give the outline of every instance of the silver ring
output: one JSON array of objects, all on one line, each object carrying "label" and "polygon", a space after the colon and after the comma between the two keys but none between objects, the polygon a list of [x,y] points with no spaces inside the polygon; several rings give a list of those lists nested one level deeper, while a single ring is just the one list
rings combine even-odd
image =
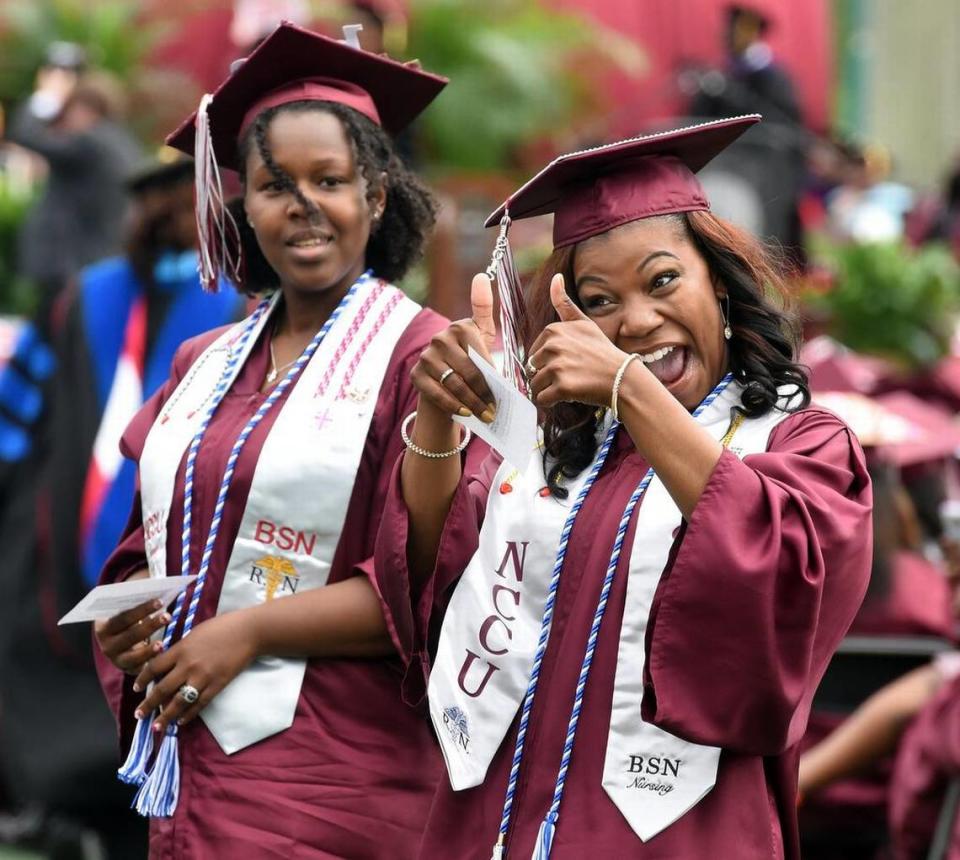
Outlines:
[{"label": "silver ring", "polygon": [[533,363],[531,359],[528,358],[525,368],[528,376],[532,377],[537,373],[538,369]]},{"label": "silver ring", "polygon": [[441,375],[439,378],[439,384],[444,385],[447,378],[455,372],[453,368],[448,367]]},{"label": "silver ring", "polygon": [[187,684],[183,684],[179,689],[179,695],[189,706],[197,702],[200,696],[200,692],[194,686]]}]

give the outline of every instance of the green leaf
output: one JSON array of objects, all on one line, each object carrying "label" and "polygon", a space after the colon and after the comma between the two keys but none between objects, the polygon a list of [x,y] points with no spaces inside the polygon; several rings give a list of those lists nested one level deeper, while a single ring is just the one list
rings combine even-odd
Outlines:
[{"label": "green leaf", "polygon": [[813,255],[832,269],[836,276],[836,285],[826,293],[804,296],[809,305],[827,313],[835,337],[856,351],[884,356],[912,370],[931,365],[948,353],[960,306],[960,268],[947,247],[935,243],[915,250],[901,243],[833,244],[820,240],[813,245]]},{"label": "green leaf", "polygon": [[[569,130],[575,117],[597,98],[590,88],[582,87],[582,72],[573,68],[574,61],[589,57],[596,66],[623,68],[633,74],[641,66],[640,51],[581,16],[546,8],[541,2],[508,0],[414,0],[411,5],[408,54],[420,60],[424,68],[450,77],[451,82],[443,96],[424,115],[422,131],[432,168],[442,171],[451,169],[492,170],[510,167],[519,148],[561,128]],[[603,53],[596,45],[615,45],[615,50]]]}]

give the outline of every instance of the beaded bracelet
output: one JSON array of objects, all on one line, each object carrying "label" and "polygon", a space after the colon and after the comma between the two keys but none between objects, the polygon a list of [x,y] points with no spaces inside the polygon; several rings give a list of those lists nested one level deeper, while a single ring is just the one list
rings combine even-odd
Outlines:
[{"label": "beaded bracelet", "polygon": [[436,452],[428,450],[414,443],[410,438],[408,432],[408,428],[410,423],[418,413],[414,410],[403,422],[401,426],[401,438],[408,449],[420,456],[430,459],[441,459],[450,457],[461,453],[467,446],[472,436],[471,432],[468,427],[464,427],[464,435],[459,445],[450,451],[442,452]]},{"label": "beaded bracelet", "polygon": [[640,359],[640,355],[636,353],[629,354],[619,368],[615,376],[611,396],[611,411],[613,419],[619,421],[618,404],[619,392],[625,372],[632,361],[636,359]]}]

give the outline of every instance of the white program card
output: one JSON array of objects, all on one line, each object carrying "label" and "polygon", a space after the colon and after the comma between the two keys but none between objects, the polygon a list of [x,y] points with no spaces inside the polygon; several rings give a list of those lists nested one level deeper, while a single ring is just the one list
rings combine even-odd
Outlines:
[{"label": "white program card", "polygon": [[496,401],[496,417],[490,425],[473,416],[467,417],[453,416],[454,420],[462,424],[500,453],[508,463],[521,472],[525,472],[532,454],[538,448],[537,409],[512,383],[507,380],[473,348],[469,346],[468,354],[483,376]]},{"label": "white program card", "polygon": [[95,620],[106,619],[158,597],[165,606],[192,582],[196,579],[196,575],[139,579],[94,587],[85,597],[58,622],[59,625]]}]

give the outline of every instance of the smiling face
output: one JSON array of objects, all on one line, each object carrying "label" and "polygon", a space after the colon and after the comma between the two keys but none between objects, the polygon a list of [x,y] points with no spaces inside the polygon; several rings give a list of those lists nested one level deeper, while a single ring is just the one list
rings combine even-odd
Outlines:
[{"label": "smiling face", "polygon": [[641,354],[647,367],[686,408],[695,409],[727,371],[728,358],[718,297],[707,264],[687,236],[684,227],[674,215],[634,221],[577,244],[573,260],[575,290],[584,311],[616,346],[625,352]]},{"label": "smiling face", "polygon": [[278,275],[283,288],[310,293],[345,292],[366,268],[365,256],[374,213],[383,211],[385,190],[368,197],[368,185],[357,166],[353,148],[339,119],[321,109],[302,111],[281,111],[273,118],[266,135],[267,148],[276,166],[293,182],[303,199],[287,189],[268,167],[257,147],[252,145],[246,161],[244,205],[263,255]]}]

